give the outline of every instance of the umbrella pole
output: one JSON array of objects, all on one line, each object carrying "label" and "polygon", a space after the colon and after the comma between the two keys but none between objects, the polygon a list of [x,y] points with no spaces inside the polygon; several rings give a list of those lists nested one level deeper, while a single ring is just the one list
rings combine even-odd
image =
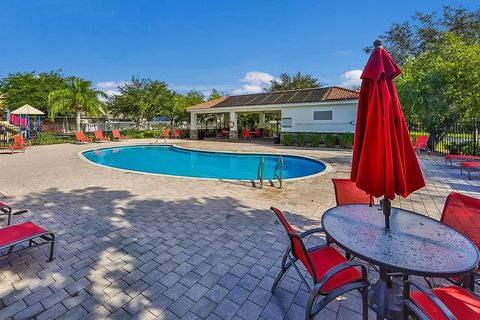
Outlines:
[{"label": "umbrella pole", "polygon": [[382,200],[382,208],[385,218],[385,226],[386,230],[390,230],[390,224],[391,206],[391,202],[388,198],[384,197]]}]

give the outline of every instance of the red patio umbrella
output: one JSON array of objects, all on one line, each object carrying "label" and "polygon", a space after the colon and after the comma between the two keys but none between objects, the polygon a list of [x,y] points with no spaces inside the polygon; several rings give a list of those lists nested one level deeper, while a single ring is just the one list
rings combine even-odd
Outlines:
[{"label": "red patio umbrella", "polygon": [[389,219],[391,210],[391,202],[397,194],[405,198],[411,193],[425,186],[424,180],[408,131],[394,83],[394,78],[402,72],[381,44],[381,40],[377,40],[374,44],[375,48],[361,76],[362,82],[358,105],[351,175],[351,180],[355,182],[357,187],[376,197],[384,197],[382,203],[386,229],[390,229]]}]

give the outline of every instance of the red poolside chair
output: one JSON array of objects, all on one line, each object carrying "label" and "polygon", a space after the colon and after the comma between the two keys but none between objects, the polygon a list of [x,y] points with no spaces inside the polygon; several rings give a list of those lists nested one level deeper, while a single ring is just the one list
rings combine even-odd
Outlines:
[{"label": "red poolside chair", "polygon": [[[323,229],[319,228],[310,230],[298,235],[287,221],[280,210],[272,207],[271,209],[276,215],[278,219],[282,224],[286,231],[290,240],[290,245],[284,252],[282,259],[280,272],[274,282],[271,291],[274,295],[277,286],[289,270],[292,265],[297,272],[307,288],[311,290],[309,299],[306,308],[306,314],[305,319],[313,319],[328,303],[347,292],[354,290],[360,290],[362,298],[363,320],[368,319],[368,295],[367,291],[369,284],[367,278],[367,268],[362,264],[346,260],[336,249],[327,245],[314,247],[307,249],[304,244],[303,238],[315,233],[323,233]],[[296,265],[297,260],[302,263],[312,278],[313,284],[313,288],[311,288]],[[317,302],[320,296],[324,296],[322,300]],[[357,269],[361,268],[361,272]]]},{"label": "red poolside chair", "polygon": [[[480,296],[471,291],[458,286],[448,286],[429,290],[412,281],[405,281],[404,283],[402,319],[407,320],[409,317],[409,313],[414,313],[419,319],[450,320],[450,319],[465,320],[480,319]],[[411,285],[415,287],[418,291],[410,292]]]},{"label": "red poolside chair", "polygon": [[247,139],[251,139],[251,135],[250,131],[249,131],[245,129],[242,130],[242,135],[244,140]]},{"label": "red poolside chair", "polygon": [[260,128],[256,128],[254,132],[254,137],[256,138],[260,138],[261,136],[261,132]]},{"label": "red poolside chair", "polygon": [[75,132],[75,142],[83,143],[88,142],[88,143],[92,143],[92,139],[86,137],[83,131],[78,131],[80,132]]},{"label": "red poolside chair", "polygon": [[181,131],[177,129],[178,130],[175,130],[172,136],[172,138],[178,138],[176,139],[180,138],[181,134]]},{"label": "red poolside chair", "polygon": [[21,210],[13,212],[12,208],[9,206],[2,202],[0,202],[0,215],[7,215],[7,223],[8,227],[11,223],[11,220],[13,215],[17,215],[22,214],[27,212],[29,210]]},{"label": "red poolside chair", "polygon": [[229,134],[229,130],[226,128],[221,128],[221,132],[222,136],[226,136],[225,137]]},{"label": "red poolside chair", "polygon": [[471,179],[471,171],[476,171],[480,170],[480,162],[461,162],[460,165],[461,170],[461,174],[463,174],[463,170],[466,170],[468,173],[468,179]]},{"label": "red poolside chair", "polygon": [[352,204],[367,204],[372,205],[374,201],[372,196],[367,194],[362,190],[356,187],[356,184],[349,179],[332,179],[334,186],[336,202],[337,207],[338,206]]},{"label": "red poolside chair", "polygon": [[453,167],[453,161],[465,162],[465,161],[469,162],[480,161],[480,156],[464,155],[446,155],[445,158],[445,164],[448,165],[448,160],[450,163],[450,167]]},{"label": "red poolside chair", "polygon": [[97,142],[101,142],[103,141],[107,142],[111,140],[109,139],[111,138],[103,136],[103,132],[100,130],[98,130],[94,132],[95,138]]},{"label": "red poolside chair", "polygon": [[127,136],[121,135],[120,131],[117,128],[116,130],[112,130],[112,134],[113,140],[118,139],[116,140],[120,141],[123,139],[123,140],[127,140]]},{"label": "red poolside chair", "polygon": [[430,150],[429,150],[427,145],[429,137],[430,136],[417,136],[416,139],[414,146],[413,146],[418,155],[420,155],[421,150],[426,150],[428,154],[430,154]]}]

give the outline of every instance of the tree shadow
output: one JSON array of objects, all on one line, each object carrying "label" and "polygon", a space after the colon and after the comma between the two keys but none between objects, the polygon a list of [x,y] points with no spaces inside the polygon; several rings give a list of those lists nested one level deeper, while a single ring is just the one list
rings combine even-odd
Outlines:
[{"label": "tree shadow", "polygon": [[[48,314],[69,319],[79,318],[87,315],[94,319],[110,316],[114,318],[139,316],[143,313],[156,317],[178,318],[193,312],[201,317],[214,311],[222,318],[220,304],[230,303],[234,315],[247,298],[263,310],[265,319],[286,311],[300,292],[294,274],[285,281],[285,288],[281,288],[274,299],[268,290],[279,269],[279,259],[288,241],[284,231],[268,208],[270,204],[265,202],[265,208],[252,208],[231,197],[195,197],[174,201],[142,197],[125,190],[111,190],[100,186],[70,191],[65,191],[54,188],[26,195],[12,206],[28,207],[30,213],[14,218],[14,223],[30,220],[57,234],[56,259],[52,262],[47,262],[48,249],[38,248],[10,256],[0,261],[0,295],[2,303],[0,314],[7,314],[20,299],[31,308],[29,317],[41,319]],[[320,221],[288,212],[285,216],[299,231],[321,225]]]}]

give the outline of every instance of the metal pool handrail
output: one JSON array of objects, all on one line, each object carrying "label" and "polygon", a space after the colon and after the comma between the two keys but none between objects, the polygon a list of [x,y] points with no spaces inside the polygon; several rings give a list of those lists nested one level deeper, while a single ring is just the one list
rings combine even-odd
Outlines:
[{"label": "metal pool handrail", "polygon": [[264,188],[263,187],[264,173],[264,157],[262,156],[261,155],[259,165],[257,171],[257,178],[260,182],[260,189]]},{"label": "metal pool handrail", "polygon": [[[274,171],[274,179],[276,179],[278,180],[280,184],[279,188],[282,189],[283,187],[283,169],[284,167],[283,156],[280,156],[277,162],[277,164]],[[280,170],[280,171],[278,175],[278,170]]]}]

